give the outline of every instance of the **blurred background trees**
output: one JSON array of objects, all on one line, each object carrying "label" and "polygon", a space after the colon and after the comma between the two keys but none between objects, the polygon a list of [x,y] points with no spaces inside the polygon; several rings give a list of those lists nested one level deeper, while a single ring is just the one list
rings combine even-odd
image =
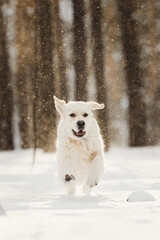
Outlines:
[{"label": "blurred background trees", "polygon": [[21,147],[25,149],[33,146],[33,140],[32,136],[33,128],[33,85],[35,77],[34,70],[35,72],[34,65],[35,58],[34,49],[34,9],[35,5],[34,1],[30,0],[26,0],[25,3],[20,0],[16,0],[16,16],[14,29],[16,34],[15,37],[15,43],[17,51],[17,58],[16,81],[17,93],[16,102],[18,109],[19,114],[18,118],[19,118],[18,124],[19,126],[19,130],[21,134]]},{"label": "blurred background trees", "polygon": [[37,143],[36,146],[43,149],[47,151],[55,150],[55,137],[54,139],[55,133],[56,124],[55,117],[55,112],[53,96],[55,94],[54,87],[54,77],[53,66],[54,62],[53,57],[53,51],[54,45],[53,38],[54,32],[53,34],[52,21],[53,21],[52,16],[53,0],[36,0],[35,3],[35,39],[34,43],[35,59],[35,83],[34,92],[35,96],[34,103],[35,107],[34,108],[34,123],[37,125],[34,128],[35,139]]},{"label": "blurred background trees", "polygon": [[140,65],[141,61],[140,56],[140,46],[138,36],[138,26],[136,21],[135,14],[137,13],[136,2],[135,0],[130,1],[126,0],[122,1],[121,0],[117,1],[118,3],[119,19],[123,49],[124,58],[124,62],[125,66],[124,65],[125,77],[127,86],[129,103],[128,112],[129,137],[129,142],[130,146],[146,146],[146,110],[143,92],[144,89],[143,72]]},{"label": "blurred background trees", "polygon": [[136,1],[104,0],[13,0],[2,0],[0,4],[0,150],[10,150],[16,147],[26,148],[35,147],[41,148],[46,151],[55,151],[56,128],[59,117],[54,108],[53,95],[66,100],[93,100],[105,103],[105,109],[96,113],[107,150],[111,146],[144,146],[160,144],[160,13],[160,4],[158,0]]},{"label": "blurred background trees", "polygon": [[6,21],[3,14],[2,9],[3,5],[3,1],[1,1],[0,6],[0,58],[0,149],[3,150],[9,150],[13,149],[13,134],[12,130],[13,122],[13,98],[11,84],[10,78],[9,59],[7,48],[7,30]]},{"label": "blurred background trees", "polygon": [[103,41],[102,20],[103,13],[102,9],[101,0],[96,0],[98,1],[91,1],[91,15],[92,19],[91,23],[92,33],[93,46],[92,44],[93,52],[93,60],[95,73],[96,91],[96,101],[105,103],[105,108],[102,110],[98,112],[98,116],[100,128],[104,139],[105,149],[106,151],[108,148],[109,143],[108,124],[108,106],[107,101],[108,103],[107,94],[107,85],[105,82],[105,77],[104,56],[104,49]]}]

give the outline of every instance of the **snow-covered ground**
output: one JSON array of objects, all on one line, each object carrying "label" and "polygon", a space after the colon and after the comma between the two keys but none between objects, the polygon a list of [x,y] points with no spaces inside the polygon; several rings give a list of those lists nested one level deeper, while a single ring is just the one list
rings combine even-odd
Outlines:
[{"label": "snow-covered ground", "polygon": [[[56,167],[55,154],[46,154],[39,150],[37,154],[37,159],[34,168],[32,169],[32,150],[5,152],[0,153],[0,240],[65,240],[83,240],[95,240],[99,239],[103,240],[160,240],[160,147],[151,147],[149,148],[125,149],[111,149],[106,155],[106,172],[100,184],[94,190],[90,196],[66,196],[63,188],[57,182],[54,176]],[[157,200],[146,202],[128,202],[127,199],[130,194],[139,189],[141,189],[151,194]]]}]

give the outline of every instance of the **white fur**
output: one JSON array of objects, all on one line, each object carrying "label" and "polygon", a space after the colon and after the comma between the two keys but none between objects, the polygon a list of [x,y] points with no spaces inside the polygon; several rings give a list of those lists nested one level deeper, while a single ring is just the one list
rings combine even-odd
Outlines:
[{"label": "white fur", "polygon": [[[70,102],[66,104],[64,100],[60,100],[54,96],[55,101],[55,105],[57,110],[61,115],[61,119],[58,128],[57,149],[58,171],[58,177],[64,184],[67,188],[68,194],[74,194],[76,186],[82,184],[84,192],[90,192],[91,188],[98,184],[100,180],[100,176],[103,174],[104,170],[103,142],[100,133],[98,124],[94,117],[93,118],[92,110],[101,109],[105,106],[103,104],[99,104],[95,102]],[[72,129],[78,132],[77,121],[85,121],[85,129],[86,133],[81,139],[73,135]],[[68,182],[65,181],[65,175],[74,176],[75,179]],[[88,113],[88,117],[83,117],[84,113]],[[75,113],[75,117],[70,116],[71,113]]]}]

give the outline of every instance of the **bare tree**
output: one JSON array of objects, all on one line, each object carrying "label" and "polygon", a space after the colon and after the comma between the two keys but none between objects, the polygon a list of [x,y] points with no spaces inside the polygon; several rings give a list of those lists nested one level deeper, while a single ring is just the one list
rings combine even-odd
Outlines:
[{"label": "bare tree", "polygon": [[84,0],[73,0],[73,15],[74,21],[73,19],[74,43],[74,63],[76,79],[75,84],[75,99],[79,101],[80,100],[86,101],[87,99],[87,88],[86,84],[87,82],[86,63],[86,50],[85,52],[86,44],[85,25],[85,13]]},{"label": "bare tree", "polygon": [[124,79],[124,75],[122,70],[123,66],[123,57],[121,53],[122,45],[120,40],[120,36],[119,21],[116,3],[116,0],[109,0],[103,2],[104,15],[103,20],[104,31],[105,57],[105,70],[105,76],[107,87],[109,90],[107,93],[107,99],[109,115],[109,132],[110,140],[111,144],[117,144],[121,146],[127,143],[127,134],[124,134],[124,131],[127,126],[126,113],[122,106],[122,102],[125,96],[124,96],[126,85]]},{"label": "bare tree", "polygon": [[146,44],[147,46],[150,50],[150,52],[146,58],[147,59],[147,63],[145,66],[145,71],[148,75],[146,79],[146,93],[148,101],[147,102],[148,124],[147,135],[147,139],[148,145],[153,145],[157,144],[160,132],[159,120],[160,116],[159,101],[159,81],[158,72],[159,52],[157,51],[158,39],[156,27],[156,7],[155,2],[151,2],[150,0],[146,1],[146,5],[147,9],[148,9],[146,18],[147,20],[147,25]]},{"label": "bare tree", "polygon": [[140,47],[138,41],[138,35],[137,24],[134,15],[136,12],[136,5],[134,0],[129,0],[131,1],[126,0],[120,1],[122,0],[117,0],[118,7],[120,19],[120,23],[121,31],[123,46],[124,58],[125,64],[126,80],[128,88],[129,106],[129,136],[130,134],[129,143],[130,146],[146,146],[146,108],[143,93],[144,89],[143,82],[143,75],[142,70],[140,67]]},{"label": "bare tree", "polygon": [[97,95],[97,101],[101,103],[105,103],[105,108],[102,110],[98,112],[98,116],[100,127],[104,140],[105,146],[105,150],[107,150],[109,145],[108,123],[109,120],[108,117],[107,94],[107,89],[104,76],[104,48],[103,44],[102,23],[102,11],[101,0],[93,0],[91,1],[92,21],[92,29],[93,49],[93,57],[95,72],[96,83]]},{"label": "bare tree", "polygon": [[33,0],[26,0],[22,1],[18,0],[16,2],[16,44],[18,52],[17,61],[16,83],[17,87],[17,101],[19,112],[19,126],[21,138],[21,144],[22,148],[28,148],[33,146],[33,138],[32,134],[33,128],[33,113],[32,115],[33,107],[33,93],[34,69],[34,29],[34,8],[35,8]]},{"label": "bare tree", "polygon": [[53,98],[54,92],[54,86],[53,63],[53,58],[52,54],[53,50],[52,31],[52,24],[51,9],[53,6],[53,0],[36,0],[35,17],[36,24],[35,25],[35,35],[36,33],[35,42],[36,65],[34,91],[35,92],[34,105],[34,130],[36,141],[36,145],[46,151],[51,151],[55,150],[56,122],[56,115],[55,111]]},{"label": "bare tree", "polygon": [[10,76],[9,61],[7,45],[6,30],[6,23],[4,20],[2,9],[3,3],[1,0],[0,5],[0,150],[10,150],[14,148],[13,145],[13,135],[12,131],[13,113],[13,102],[11,85],[10,80]]},{"label": "bare tree", "polygon": [[57,63],[57,67],[55,61],[54,63],[55,69],[56,67],[55,72],[57,72],[57,76],[59,85],[59,92],[58,97],[61,99],[67,100],[68,98],[67,80],[66,71],[66,64],[64,52],[63,35],[62,20],[60,16],[59,2],[60,2],[59,0],[55,0],[54,2],[53,9],[53,24],[54,38],[54,42],[56,55],[58,59]]}]

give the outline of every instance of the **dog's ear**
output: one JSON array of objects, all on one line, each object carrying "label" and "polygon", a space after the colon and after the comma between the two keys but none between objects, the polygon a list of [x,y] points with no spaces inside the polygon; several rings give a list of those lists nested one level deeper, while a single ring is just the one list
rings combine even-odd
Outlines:
[{"label": "dog's ear", "polygon": [[100,104],[96,102],[92,101],[90,102],[91,108],[91,110],[95,110],[102,109],[106,106],[104,104]]},{"label": "dog's ear", "polygon": [[64,105],[65,107],[66,102],[63,100],[58,99],[55,95],[54,97],[55,105],[57,111],[61,114],[63,113]]}]

